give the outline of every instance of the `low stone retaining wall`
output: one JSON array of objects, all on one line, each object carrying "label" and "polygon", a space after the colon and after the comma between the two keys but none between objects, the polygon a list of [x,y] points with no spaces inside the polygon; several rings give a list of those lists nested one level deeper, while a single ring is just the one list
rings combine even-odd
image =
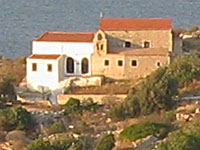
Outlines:
[{"label": "low stone retaining wall", "polygon": [[109,95],[105,94],[96,94],[98,95],[94,94],[60,94],[62,95],[58,95],[57,98],[58,104],[62,105],[66,103],[69,99],[70,98],[76,98],[82,101],[88,99],[88,98],[92,98],[94,102],[103,103],[106,101],[111,100],[119,101],[123,101],[126,97],[128,95],[124,94]]}]

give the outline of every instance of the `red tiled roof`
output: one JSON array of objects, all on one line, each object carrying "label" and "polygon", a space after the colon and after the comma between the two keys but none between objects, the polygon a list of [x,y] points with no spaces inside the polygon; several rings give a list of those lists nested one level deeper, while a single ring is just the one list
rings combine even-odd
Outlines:
[{"label": "red tiled roof", "polygon": [[50,55],[38,54],[34,54],[28,57],[30,59],[57,59],[62,55]]},{"label": "red tiled roof", "polygon": [[168,49],[162,48],[142,48],[138,49],[133,49],[123,50],[119,52],[112,52],[109,54],[116,54],[127,55],[142,56],[165,56],[169,55],[169,53]]},{"label": "red tiled roof", "polygon": [[105,30],[131,30],[148,29],[168,29],[172,28],[172,20],[168,18],[102,18],[100,21],[100,29]]},{"label": "red tiled roof", "polygon": [[94,33],[92,32],[46,32],[37,39],[35,40],[37,41],[58,42],[92,42],[94,37]]}]

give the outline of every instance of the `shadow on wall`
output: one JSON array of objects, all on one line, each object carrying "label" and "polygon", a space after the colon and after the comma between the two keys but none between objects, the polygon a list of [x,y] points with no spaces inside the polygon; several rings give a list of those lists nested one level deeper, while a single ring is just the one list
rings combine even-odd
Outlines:
[{"label": "shadow on wall", "polygon": [[108,36],[108,48],[110,52],[118,52],[125,48],[133,48],[131,49],[136,48],[142,48],[142,46],[138,44],[134,44],[130,41],[132,41],[132,39],[123,40],[119,38],[108,35],[107,38]]}]

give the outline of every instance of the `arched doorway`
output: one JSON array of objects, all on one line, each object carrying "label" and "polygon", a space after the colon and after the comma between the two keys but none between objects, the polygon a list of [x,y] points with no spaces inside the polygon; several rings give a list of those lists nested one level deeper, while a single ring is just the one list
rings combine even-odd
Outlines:
[{"label": "arched doorway", "polygon": [[89,72],[89,63],[87,58],[83,58],[81,64],[81,70],[82,74],[85,74]]},{"label": "arched doorway", "polygon": [[70,57],[68,57],[66,61],[66,69],[67,73],[74,73],[74,59]]}]

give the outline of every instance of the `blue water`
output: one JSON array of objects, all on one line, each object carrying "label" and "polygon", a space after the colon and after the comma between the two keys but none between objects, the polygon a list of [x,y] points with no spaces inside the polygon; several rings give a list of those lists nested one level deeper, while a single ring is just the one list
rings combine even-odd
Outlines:
[{"label": "blue water", "polygon": [[0,0],[0,55],[6,56],[11,58],[21,56],[26,56],[30,54],[30,46],[31,41],[39,35],[46,31],[52,30],[65,31],[94,31],[98,29],[98,25],[99,15],[102,11],[105,17],[169,17],[173,19],[174,25],[176,27],[182,27],[187,28],[193,25],[200,25],[200,0]]}]

